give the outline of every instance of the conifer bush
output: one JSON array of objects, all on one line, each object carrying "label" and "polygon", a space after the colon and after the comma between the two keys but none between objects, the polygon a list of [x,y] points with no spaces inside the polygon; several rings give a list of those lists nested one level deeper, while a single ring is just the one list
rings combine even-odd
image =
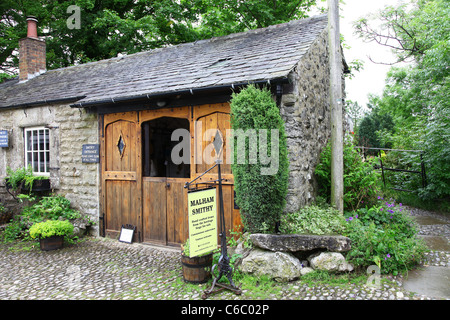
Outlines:
[{"label": "conifer bush", "polygon": [[[231,126],[233,130],[233,137],[234,150],[232,168],[234,179],[234,186],[236,194],[236,202],[239,206],[245,229],[251,233],[260,232],[270,233],[274,231],[275,225],[279,220],[286,204],[286,199],[288,183],[288,171],[289,165],[287,153],[287,144],[284,123],[277,106],[268,89],[260,89],[252,85],[250,85],[238,93],[234,93],[231,102]],[[239,148],[239,140],[245,142],[245,149]],[[267,140],[260,139],[263,132],[267,133]],[[271,171],[267,169],[271,166],[277,170]],[[271,163],[267,163],[267,158],[271,159]],[[278,143],[278,148],[271,149]]]}]

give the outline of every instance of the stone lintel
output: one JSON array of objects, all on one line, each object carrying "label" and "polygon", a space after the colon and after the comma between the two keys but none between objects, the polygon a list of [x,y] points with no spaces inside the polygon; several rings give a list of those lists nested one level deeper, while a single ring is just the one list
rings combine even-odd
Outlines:
[{"label": "stone lintel", "polygon": [[251,234],[250,238],[253,244],[257,247],[268,250],[273,251],[289,252],[308,251],[318,249],[327,249],[328,251],[339,252],[345,252],[351,250],[351,241],[348,237],[337,235],[318,235],[296,234],[286,234],[282,235],[268,234]]}]

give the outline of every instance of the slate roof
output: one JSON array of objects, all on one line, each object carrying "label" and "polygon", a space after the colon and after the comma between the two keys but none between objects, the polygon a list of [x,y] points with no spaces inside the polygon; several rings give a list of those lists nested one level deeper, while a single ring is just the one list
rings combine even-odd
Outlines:
[{"label": "slate roof", "polygon": [[75,66],[48,71],[23,83],[13,80],[0,85],[0,107],[26,106],[34,103],[66,99],[83,103],[94,103],[108,99],[115,99],[143,95],[167,94],[186,90],[285,78],[301,59],[314,41],[327,26],[327,15],[294,21],[261,29],[178,45]]}]

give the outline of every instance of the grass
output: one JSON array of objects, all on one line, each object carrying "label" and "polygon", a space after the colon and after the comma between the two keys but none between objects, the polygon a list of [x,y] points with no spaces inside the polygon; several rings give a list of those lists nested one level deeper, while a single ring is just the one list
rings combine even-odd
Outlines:
[{"label": "grass", "polygon": [[326,284],[334,286],[345,286],[349,284],[365,284],[367,281],[367,275],[363,274],[350,273],[336,274],[331,273],[323,270],[315,270],[301,277],[300,281],[306,284],[315,285]]}]

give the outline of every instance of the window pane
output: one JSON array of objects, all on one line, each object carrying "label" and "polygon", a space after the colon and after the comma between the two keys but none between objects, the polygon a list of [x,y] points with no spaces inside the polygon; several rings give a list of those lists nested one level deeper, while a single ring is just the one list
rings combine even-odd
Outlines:
[{"label": "window pane", "polygon": [[41,172],[45,172],[45,152],[40,152],[39,155],[39,171]]},{"label": "window pane", "polygon": [[46,152],[46,159],[45,168],[45,172],[49,172],[50,155],[50,152]]},{"label": "window pane", "polygon": [[32,167],[33,165],[33,170],[34,172],[38,172],[39,170],[38,160],[39,154],[38,152],[33,152],[33,163]]},{"label": "window pane", "polygon": [[45,137],[44,130],[39,130],[39,150],[45,150]]},{"label": "window pane", "polygon": [[[49,131],[47,128],[45,131],[45,149],[46,151],[50,150],[49,135]],[[47,158],[47,162],[49,160],[48,156]]]},{"label": "window pane", "polygon": [[32,131],[32,150],[34,151],[38,150],[38,140],[37,131]]},{"label": "window pane", "polygon": [[32,150],[32,131],[26,131],[26,139],[27,149],[25,150],[30,151]]},{"label": "window pane", "polygon": [[32,160],[33,162],[32,156],[32,152],[27,152],[27,164],[26,164],[28,168],[28,165],[32,165]]}]

